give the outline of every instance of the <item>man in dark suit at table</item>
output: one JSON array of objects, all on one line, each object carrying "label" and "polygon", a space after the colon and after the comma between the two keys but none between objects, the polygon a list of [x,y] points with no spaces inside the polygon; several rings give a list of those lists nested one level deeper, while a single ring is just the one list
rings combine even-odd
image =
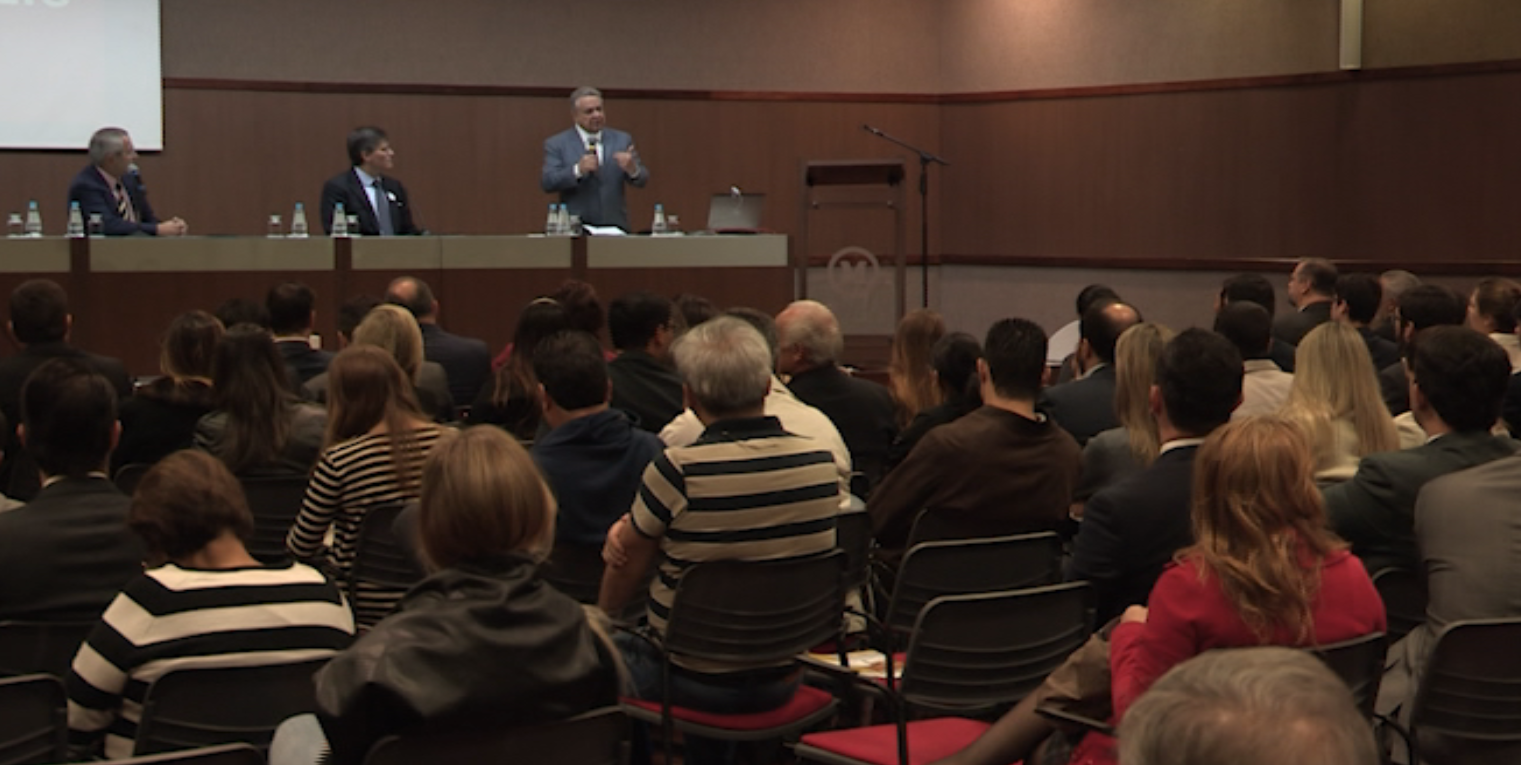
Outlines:
[{"label": "man in dark suit at table", "polygon": [[357,216],[359,227],[349,232],[368,236],[389,235],[408,235],[420,233],[413,220],[409,198],[403,184],[387,175],[394,167],[394,151],[385,132],[377,127],[360,127],[351,132],[347,140],[347,151],[352,164],[351,169],[328,180],[322,190],[320,212],[324,233],[331,233],[334,210],[337,203],[343,203],[346,216]]},{"label": "man in dark suit at table", "polygon": [[1277,315],[1273,329],[1273,336],[1296,347],[1305,334],[1320,324],[1330,320],[1331,309],[1338,273],[1336,267],[1328,261],[1320,258],[1308,258],[1298,261],[1289,278],[1286,291],[1289,303],[1296,308],[1295,312]]},{"label": "man in dark suit at table", "polygon": [[606,127],[602,92],[590,87],[580,87],[570,97],[575,125],[547,139],[544,146],[544,162],[541,174],[541,188],[546,193],[559,193],[561,202],[567,205],[570,214],[577,215],[583,223],[630,230],[625,200],[625,184],[643,188],[648,180],[648,172],[637,155],[632,137],[626,132]]},{"label": "man in dark suit at table", "polygon": [[393,279],[388,287],[384,301],[407,308],[418,321],[423,338],[425,359],[444,367],[451,397],[456,404],[467,405],[475,400],[479,392],[491,376],[491,353],[484,341],[446,332],[438,323],[439,303],[427,283],[410,275]]},{"label": "man in dark suit at table", "polygon": [[309,286],[296,282],[285,282],[272,287],[267,294],[266,303],[270,316],[275,343],[287,365],[295,390],[299,390],[301,385],[325,371],[335,354],[312,346],[310,340],[315,322],[315,293]]},{"label": "man in dark suit at table", "polygon": [[122,128],[107,127],[96,131],[91,137],[88,149],[91,164],[82,170],[71,182],[68,193],[69,202],[78,202],[84,220],[88,221],[92,215],[101,215],[103,234],[110,236],[145,235],[176,236],[187,234],[188,227],[184,221],[176,217],[166,221],[159,221],[148,201],[146,192],[134,164],[138,156],[129,134]]}]

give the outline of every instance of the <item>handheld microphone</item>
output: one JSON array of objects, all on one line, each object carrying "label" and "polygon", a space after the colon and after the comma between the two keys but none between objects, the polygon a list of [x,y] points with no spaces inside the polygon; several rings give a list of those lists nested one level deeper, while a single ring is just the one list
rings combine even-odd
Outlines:
[{"label": "handheld microphone", "polygon": [[598,136],[590,136],[587,140],[586,154],[597,154]]}]

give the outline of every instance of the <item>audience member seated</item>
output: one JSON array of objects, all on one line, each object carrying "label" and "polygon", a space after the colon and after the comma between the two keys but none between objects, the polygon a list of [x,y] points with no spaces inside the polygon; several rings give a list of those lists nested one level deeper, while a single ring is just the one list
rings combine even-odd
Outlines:
[{"label": "audience member seated", "polygon": [[1046,359],[1046,336],[1036,323],[1012,317],[995,323],[988,331],[977,368],[983,406],[960,419],[931,431],[896,469],[885,477],[866,505],[883,558],[894,564],[907,547],[914,520],[922,510],[930,509],[967,538],[1055,530],[1066,515],[1078,477],[1081,453],[1072,437],[1034,410]]},{"label": "audience member seated", "polygon": [[[648,624],[658,634],[665,629],[674,594],[685,570],[696,563],[719,560],[778,560],[816,555],[835,547],[835,521],[844,489],[831,454],[811,440],[786,433],[778,419],[764,415],[763,402],[769,389],[771,352],[762,336],[740,318],[719,317],[694,328],[678,340],[673,351],[689,404],[708,428],[695,445],[668,449],[647,469],[634,507],[610,530],[603,556],[607,563],[599,603],[605,613],[621,613],[658,558],[660,572],[649,584]],[[800,677],[795,665],[761,666],[737,662],[685,665],[669,674],[672,703],[726,713],[763,712],[779,707],[793,696]],[[637,696],[649,700],[662,698],[662,663],[648,642],[622,633],[617,636]],[[727,761],[721,744],[690,735],[686,740],[686,762],[696,765]]]},{"label": "audience member seated", "polygon": [[[599,343],[605,343],[605,313],[598,294],[592,285],[576,279],[566,279],[556,291],[547,297],[562,306],[566,312],[567,328],[586,332],[598,338]],[[498,370],[507,363],[515,346],[510,342],[492,361],[492,370]],[[610,361],[617,356],[613,351],[604,350],[605,358]]]},{"label": "audience member seated", "polygon": [[677,318],[671,301],[652,292],[640,291],[621,296],[609,306],[608,325],[613,345],[619,354],[608,364],[608,374],[612,384],[612,406],[629,414],[637,427],[656,434],[685,408],[682,398],[680,380],[671,366],[669,348],[677,333]]},{"label": "audience member seated", "polygon": [[385,735],[480,730],[536,725],[617,704],[618,674],[611,646],[583,607],[538,579],[536,569],[550,548],[554,524],[555,503],[526,453],[508,436],[496,428],[472,428],[436,448],[423,467],[419,513],[420,542],[434,573],[410,590],[392,613],[317,674],[316,682],[317,715],[292,718],[276,733],[270,763],[311,762],[330,745],[332,765],[361,765],[370,747]]},{"label": "audience member seated", "polygon": [[561,543],[600,549],[612,524],[632,505],[646,468],[664,449],[658,437],[634,427],[625,413],[609,406],[610,386],[607,363],[595,338],[585,332],[567,330],[554,334],[537,344],[532,364],[543,393],[544,420],[551,430],[533,445],[532,454],[559,505],[554,539]]},{"label": "audience member seated", "polygon": [[322,407],[302,401],[286,387],[285,368],[269,331],[244,323],[228,330],[216,348],[212,368],[216,410],[202,417],[196,426],[194,445],[221,459],[237,475],[305,475],[311,470],[321,450],[328,414]]},{"label": "audience member seated", "polygon": [[1293,313],[1277,315],[1272,335],[1288,344],[1297,346],[1306,334],[1321,324],[1330,321],[1330,314],[1338,272],[1335,266],[1325,259],[1317,258],[1306,258],[1298,261],[1289,278],[1286,291],[1288,303],[1296,309]]},{"label": "audience member seated", "polygon": [[1153,584],[1176,552],[1194,541],[1189,519],[1195,454],[1204,437],[1229,420],[1241,397],[1242,363],[1239,353],[1226,339],[1206,330],[1190,328],[1168,342],[1157,362],[1156,385],[1151,392],[1151,406],[1161,447],[1151,466],[1094,494],[1086,503],[1067,573],[1069,580],[1088,580],[1094,588],[1099,623],[1119,615],[1129,605],[1144,603]]},{"label": "audience member seated", "polygon": [[1393,342],[1398,342],[1395,318],[1399,297],[1407,291],[1422,285],[1421,279],[1410,271],[1399,269],[1385,270],[1378,276],[1382,292],[1382,298],[1377,315],[1371,327],[1375,333]]},{"label": "audience member seated", "polygon": [[[1258,304],[1267,312],[1271,323],[1277,308],[1275,290],[1268,279],[1258,274],[1243,273],[1226,279],[1216,298],[1214,309],[1217,315],[1224,306],[1244,302]],[[1294,370],[1295,346],[1273,335],[1268,356],[1283,371],[1291,374]]]},{"label": "audience member seated", "polygon": [[1391,340],[1380,336],[1371,329],[1371,324],[1376,318],[1383,297],[1378,277],[1367,273],[1341,274],[1337,279],[1335,289],[1336,295],[1332,305],[1332,319],[1346,323],[1356,329],[1366,345],[1377,371],[1401,361],[1398,346]]},{"label": "audience member seated", "polygon": [[534,375],[532,361],[535,348],[544,338],[569,328],[567,313],[559,303],[550,298],[539,298],[526,305],[519,316],[507,363],[497,368],[491,381],[481,389],[469,412],[469,423],[474,424],[488,424],[500,427],[526,443],[535,439],[541,425],[542,405],[538,382]]},{"label": "audience member seated", "polygon": [[1080,320],[1092,306],[1121,302],[1120,296],[1110,287],[1100,284],[1089,284],[1078,293],[1075,303],[1077,318],[1064,325],[1051,335],[1048,342],[1047,376],[1043,383],[1048,386],[1072,381],[1081,374],[1077,364],[1076,353],[1080,338]]},{"label": "audience member seated", "polygon": [[1431,440],[1416,448],[1365,456],[1352,479],[1326,489],[1324,497],[1331,526],[1348,543],[1370,573],[1396,566],[1419,571],[1420,559],[1414,532],[1414,509],[1419,491],[1431,479],[1515,454],[1519,445],[1507,435],[1492,435],[1510,374],[1505,351],[1481,334],[1467,328],[1443,326],[1424,331],[1417,335],[1409,361],[1413,374],[1410,397],[1415,418]]},{"label": "audience member seated", "polygon": [[940,403],[941,395],[933,375],[931,356],[933,347],[947,333],[945,324],[939,313],[923,308],[908,312],[899,322],[890,347],[889,389],[897,406],[897,424],[901,430],[922,412]]},{"label": "audience member seated", "polygon": [[[22,387],[32,372],[50,359],[63,358],[78,360],[106,378],[121,401],[132,394],[132,384],[120,360],[87,352],[70,345],[69,340],[73,318],[69,312],[67,295],[57,283],[47,279],[34,279],[22,283],[11,292],[7,333],[20,351],[0,361],[0,410],[11,423],[22,422],[19,403]],[[0,467],[0,486],[7,487],[6,493],[24,501],[36,494],[38,489],[35,464],[24,451],[13,432],[3,433],[3,450],[8,457]]]},{"label": "audience member seated", "polygon": [[1097,492],[1136,473],[1152,464],[1158,455],[1161,443],[1151,405],[1151,391],[1156,379],[1156,366],[1165,346],[1176,334],[1161,324],[1142,323],[1125,330],[1117,343],[1115,367],[1116,372],[1115,409],[1120,426],[1097,434],[1084,446],[1079,484],[1074,494],[1074,507],[1084,503]]},{"label": "audience member seated", "polygon": [[682,325],[684,329],[689,329],[719,315],[721,311],[708,299],[698,295],[687,293],[680,293],[671,300],[682,319]]},{"label": "audience member seated", "polygon": [[[25,505],[25,503],[0,493],[0,513],[16,509]],[[0,412],[0,434],[11,430],[10,423],[6,420],[4,415]],[[0,451],[0,460],[4,459],[4,453]]]},{"label": "audience member seated", "polygon": [[237,297],[227,299],[212,312],[227,330],[241,323],[249,323],[268,329],[272,328],[268,307],[262,302]]},{"label": "audience member seated", "polygon": [[[438,363],[423,360],[423,339],[416,321],[406,309],[395,305],[379,305],[369,311],[352,333],[352,340],[344,343],[345,347],[351,344],[373,345],[390,353],[413,383],[414,390],[424,414],[440,422],[450,421],[453,416],[453,402],[450,396],[446,373]],[[326,403],[328,380],[325,372],[309,380],[301,389],[305,398],[322,403]]]},{"label": "audience member seated", "polygon": [[353,620],[337,586],[320,572],[300,563],[261,564],[250,556],[242,543],[252,532],[253,520],[237,479],[214,457],[187,449],[166,457],[142,478],[131,505],[127,524],[146,546],[150,568],[124,586],[79,651],[68,679],[70,745],[76,756],[95,755],[104,739],[104,756],[114,759],[130,757],[147,687],[154,680],[177,669],[285,664],[321,659],[349,646],[354,630]]},{"label": "audience member seated", "polygon": [[1418,332],[1436,326],[1452,325],[1461,326],[1466,322],[1466,304],[1464,298],[1449,287],[1427,284],[1411,288],[1401,295],[1396,305],[1393,318],[1397,343],[1401,351],[1402,361],[1388,366],[1378,372],[1382,397],[1389,411],[1398,418],[1409,411],[1409,382],[1403,358],[1407,357],[1413,339]]},{"label": "audience member seated", "polygon": [[[1228,423],[1212,434],[1198,450],[1191,518],[1198,539],[1164,569],[1145,606],[1129,606],[1110,635],[1111,700],[1113,719],[1123,721],[1130,706],[1173,666],[1207,651],[1265,645],[1296,646],[1324,645],[1383,631],[1386,626],[1383,604],[1365,569],[1326,528],[1323,507],[1313,480],[1309,445],[1298,425],[1281,418],[1265,415]],[[1022,702],[965,751],[944,763],[1008,763],[1020,758],[1051,728],[1033,719],[1033,707],[1043,694],[1038,691],[1029,703]],[[1089,734],[1079,743],[1070,760],[1075,763],[1114,763],[1113,739]]]},{"label": "audience member seated", "polygon": [[286,282],[271,288],[265,298],[270,320],[270,326],[276,345],[287,367],[292,390],[298,390],[300,386],[325,370],[333,357],[333,353],[312,347],[311,340],[316,320],[316,295],[308,285],[295,282]]},{"label": "audience member seated", "polygon": [[[799,400],[774,373],[771,377],[770,388],[764,402],[764,415],[778,419],[788,433],[811,439],[821,448],[826,448],[833,454],[841,479],[848,482],[851,474],[851,456],[840,433],[828,416],[819,410]],[[687,408],[661,431],[660,438],[667,447],[689,446],[697,441],[703,434],[705,427],[691,408]],[[725,311],[723,315],[740,319],[748,323],[763,336],[773,355],[773,364],[779,351],[776,324],[770,315],[752,308],[738,307]]]},{"label": "audience member seated", "polygon": [[1114,407],[1115,372],[1113,365],[1118,338],[1126,329],[1141,321],[1139,313],[1127,304],[1115,302],[1090,308],[1081,321],[1081,337],[1076,355],[1080,375],[1077,379],[1048,388],[1041,397],[1039,408],[1057,424],[1073,436],[1080,446],[1099,433],[1119,426]]},{"label": "audience member seated", "polygon": [[980,343],[974,336],[962,332],[954,332],[940,338],[929,351],[930,380],[936,387],[936,397],[929,406],[918,413],[897,436],[890,447],[885,462],[885,470],[889,472],[903,461],[924,436],[937,427],[957,420],[980,407],[982,403],[976,372],[977,362],[982,356]]},{"label": "audience member seated", "polygon": [[347,300],[339,307],[335,323],[335,329],[340,350],[352,344],[355,330],[374,307],[382,304],[381,300],[372,295],[361,294],[352,297]]},{"label": "audience member seated", "polygon": [[1311,331],[1298,346],[1295,373],[1288,400],[1282,411],[1284,415],[1299,423],[1310,437],[1316,469],[1316,481],[1323,484],[1346,480],[1356,472],[1358,461],[1367,455],[1399,448],[1400,442],[1392,419],[1378,394],[1377,379],[1366,346],[1355,330],[1341,323],[1331,322]]},{"label": "audience member seated", "polygon": [[[410,381],[390,354],[374,346],[354,345],[338,353],[329,369],[329,413],[323,451],[313,471],[301,511],[287,538],[287,547],[296,558],[306,560],[322,559],[346,581],[353,567],[360,524],[367,510],[380,505],[402,503],[418,497],[418,478],[424,458],[448,431],[425,418],[418,405]],[[371,627],[390,611],[404,592],[376,587],[360,588],[353,606],[359,628]],[[324,550],[324,541],[331,529],[332,546]]]},{"label": "audience member seated", "polygon": [[1234,418],[1276,413],[1287,401],[1293,382],[1293,375],[1285,372],[1267,356],[1273,340],[1271,336],[1271,316],[1256,303],[1240,302],[1224,307],[1215,315],[1214,330],[1232,343],[1242,355],[1244,362],[1242,402],[1233,415]]},{"label": "audience member seated", "polygon": [[854,470],[859,474],[851,481],[851,492],[864,500],[883,471],[886,454],[897,432],[892,396],[885,386],[853,377],[838,365],[845,346],[838,321],[828,307],[815,301],[805,300],[792,303],[775,318],[778,336],[777,372],[790,376],[786,384],[797,398],[824,413],[834,424],[849,450]]},{"label": "audience member seated", "polygon": [[447,377],[449,399],[454,402],[465,403],[474,401],[491,376],[490,350],[484,341],[448,333],[438,324],[439,304],[428,284],[414,277],[404,276],[391,281],[384,301],[406,308],[414,317],[420,328],[426,361],[440,366]]},{"label": "audience member seated", "polygon": [[1467,322],[1469,327],[1486,334],[1507,352],[1513,374],[1521,372],[1521,339],[1516,336],[1517,322],[1516,316],[1521,307],[1521,284],[1513,280],[1499,277],[1489,277],[1479,281],[1469,298],[1467,309]]},{"label": "audience member seated", "polygon": [[106,476],[110,452],[119,435],[114,387],[81,358],[61,358],[44,362],[29,378],[20,395],[22,422],[19,434],[41,473],[43,488],[26,506],[0,513],[0,620],[85,621],[97,618],[120,589],[142,570],[143,549],[139,541],[124,532],[130,500]]},{"label": "audience member seated", "polygon": [[1380,765],[1379,746],[1347,686],[1325,663],[1306,651],[1277,647],[1255,647],[1207,652],[1183,662],[1167,672],[1132,705],[1118,731],[1120,765],[1284,765]]},{"label": "audience member seated", "polygon": [[161,343],[160,364],[161,376],[137,388],[134,395],[120,402],[121,439],[113,455],[113,471],[127,464],[152,464],[169,454],[192,445],[197,422],[215,408],[212,368],[216,347],[224,332],[222,324],[210,314],[197,310],[182,314],[172,321]]}]

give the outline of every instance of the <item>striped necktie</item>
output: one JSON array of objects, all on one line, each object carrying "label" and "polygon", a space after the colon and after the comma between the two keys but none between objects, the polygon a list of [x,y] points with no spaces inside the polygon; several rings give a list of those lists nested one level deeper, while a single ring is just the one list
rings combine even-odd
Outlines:
[{"label": "striped necktie", "polygon": [[116,212],[120,218],[127,221],[136,222],[136,218],[129,195],[127,194],[123,184],[117,182],[114,189],[116,197]]}]

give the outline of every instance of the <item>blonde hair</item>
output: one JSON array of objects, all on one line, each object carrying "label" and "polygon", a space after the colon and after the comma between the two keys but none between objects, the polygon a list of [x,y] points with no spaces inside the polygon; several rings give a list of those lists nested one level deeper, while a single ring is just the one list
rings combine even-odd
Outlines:
[{"label": "blonde hair", "polygon": [[372,345],[383,349],[395,359],[409,379],[415,383],[420,374],[424,357],[423,339],[416,319],[408,310],[400,306],[389,304],[381,304],[371,309],[352,333],[352,343],[359,345]]},{"label": "blonde hair", "polygon": [[899,322],[891,346],[889,372],[889,387],[897,407],[898,425],[904,428],[919,412],[942,403],[942,393],[937,384],[931,362],[931,352],[935,344],[946,332],[945,322],[937,312],[921,308],[910,312]]},{"label": "blonde hair", "polygon": [[1115,362],[1116,382],[1114,404],[1118,422],[1126,429],[1130,450],[1139,465],[1146,466],[1154,461],[1160,450],[1160,434],[1150,406],[1150,391],[1155,382],[1156,368],[1164,348],[1176,333],[1165,325],[1149,322],[1144,322],[1126,329],[1118,339]]},{"label": "blonde hair", "polygon": [[487,556],[513,552],[525,552],[539,562],[550,552],[554,536],[555,500],[527,452],[512,438],[495,426],[475,426],[439,443],[427,458],[422,470],[419,515],[419,529],[422,549],[433,567],[444,568]]},{"label": "blonde hair", "polygon": [[1355,453],[1359,457],[1398,448],[1398,438],[1393,419],[1383,401],[1375,370],[1365,342],[1355,329],[1339,322],[1326,322],[1305,335],[1296,352],[1294,380],[1282,413],[1296,422],[1310,437],[1317,470],[1323,470],[1334,461],[1334,421],[1350,421],[1357,438]]},{"label": "blonde hair", "polygon": [[1231,421],[1210,435],[1195,455],[1192,516],[1195,544],[1178,552],[1176,560],[1193,562],[1201,578],[1211,574],[1218,578],[1224,593],[1260,641],[1267,643],[1275,629],[1287,629],[1300,643],[1309,640],[1313,630],[1312,604],[1320,588],[1320,570],[1326,556],[1346,546],[1327,529],[1323,500],[1314,483],[1310,447],[1303,430],[1283,416],[1260,416]]}]

